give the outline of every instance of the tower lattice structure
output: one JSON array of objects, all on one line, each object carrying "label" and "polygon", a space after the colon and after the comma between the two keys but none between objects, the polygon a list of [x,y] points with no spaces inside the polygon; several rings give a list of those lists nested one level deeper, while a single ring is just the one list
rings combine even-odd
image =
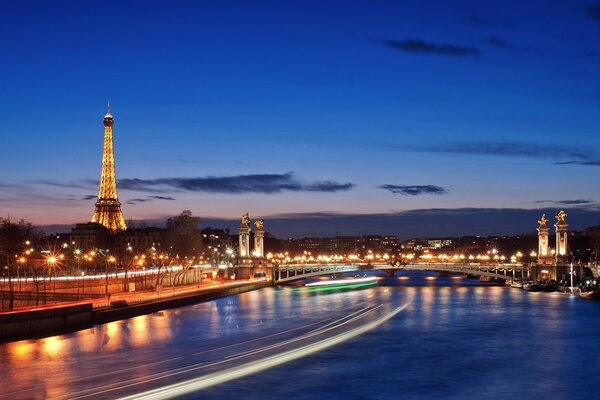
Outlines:
[{"label": "tower lattice structure", "polygon": [[110,102],[107,113],[104,117],[104,139],[101,176],[97,201],[95,205],[95,211],[92,218],[92,222],[99,223],[114,232],[126,230],[127,228],[121,209],[121,204],[118,199],[117,186],[115,172],[115,168],[113,144],[113,132],[112,130],[114,121],[113,117],[110,113]]}]

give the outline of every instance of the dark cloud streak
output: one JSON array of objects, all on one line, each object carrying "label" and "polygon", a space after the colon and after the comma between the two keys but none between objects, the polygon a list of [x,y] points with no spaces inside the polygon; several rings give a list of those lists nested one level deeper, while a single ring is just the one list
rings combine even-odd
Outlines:
[{"label": "dark cloud streak", "polygon": [[131,205],[146,202],[151,201],[151,199],[147,198],[135,198],[127,201],[126,203]]},{"label": "dark cloud streak", "polygon": [[410,150],[438,153],[487,156],[520,157],[539,159],[554,159],[555,163],[561,165],[566,165],[573,164],[577,165],[600,166],[600,160],[592,150],[588,149],[578,149],[559,146],[532,144],[527,143],[505,142],[472,142],[468,143],[451,143],[439,145],[414,147]]},{"label": "dark cloud streak", "polygon": [[183,178],[133,179],[123,179],[118,182],[121,189],[143,192],[164,192],[179,191],[235,194],[250,193],[262,193],[266,194],[279,193],[286,191],[299,192],[334,192],[351,190],[355,185],[351,183],[339,183],[331,180],[308,183],[299,181],[292,172],[283,174],[259,174],[222,177],[209,176],[205,177]]},{"label": "dark cloud streak", "polygon": [[152,196],[149,196],[145,198],[137,198],[131,199],[126,202],[128,204],[134,204],[148,202],[156,200],[161,200],[172,201],[177,200],[174,198],[169,196],[165,196],[156,195]]},{"label": "dark cloud streak", "polygon": [[600,4],[594,4],[587,7],[587,15],[593,19],[599,22],[600,22]]},{"label": "dark cloud streak", "polygon": [[596,202],[592,200],[582,199],[569,199],[567,200],[539,200],[532,202],[535,204],[544,204],[567,205],[589,205],[596,204]]},{"label": "dark cloud streak", "polygon": [[500,48],[508,48],[512,47],[511,45],[504,40],[500,38],[493,36],[487,38],[486,43],[493,46]]},{"label": "dark cloud streak", "polygon": [[[182,177],[147,179],[133,178],[126,178],[118,181],[118,189],[133,191],[155,193],[184,192],[199,192],[232,194],[255,193],[273,194],[287,191],[294,192],[327,192],[331,193],[350,190],[356,186],[352,183],[341,183],[331,180],[305,182],[296,177],[294,173],[290,172],[282,174],[256,174],[219,177],[215,176],[197,177]],[[89,189],[98,186],[99,182],[95,180],[83,180],[72,182],[66,182],[47,180],[39,180],[31,182],[33,183],[64,188],[82,188]],[[171,200],[171,198],[154,197],[158,200]]]},{"label": "dark cloud streak", "polygon": [[476,48],[450,44],[437,44],[415,39],[402,40],[380,39],[381,43],[390,48],[410,53],[419,54],[434,54],[450,56],[479,56],[481,52],[480,49]]},{"label": "dark cloud streak", "polygon": [[446,194],[450,191],[447,189],[439,186],[431,185],[398,185],[385,184],[377,187],[381,189],[387,190],[395,194],[400,194],[406,196],[415,196],[427,194],[432,194],[441,195]]}]

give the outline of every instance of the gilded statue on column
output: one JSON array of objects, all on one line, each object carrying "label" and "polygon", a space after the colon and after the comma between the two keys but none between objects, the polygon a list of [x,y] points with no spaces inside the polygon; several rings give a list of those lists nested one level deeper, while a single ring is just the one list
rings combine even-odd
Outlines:
[{"label": "gilded statue on column", "polygon": [[245,226],[249,226],[250,222],[250,218],[248,213],[246,213],[242,216],[241,221],[241,225]]},{"label": "gilded statue on column", "polygon": [[541,218],[538,222],[539,224],[539,228],[544,228],[548,227],[546,225],[547,219],[545,218],[545,214],[543,214]]}]

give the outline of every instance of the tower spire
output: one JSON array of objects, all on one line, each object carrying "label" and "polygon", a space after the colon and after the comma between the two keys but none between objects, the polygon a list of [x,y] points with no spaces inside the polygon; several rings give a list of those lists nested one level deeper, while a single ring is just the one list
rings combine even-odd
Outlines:
[{"label": "tower spire", "polygon": [[127,229],[121,210],[121,204],[118,199],[117,186],[115,172],[113,142],[113,129],[114,120],[110,112],[110,101],[108,104],[108,111],[104,118],[104,140],[101,175],[99,190],[94,215],[93,213],[92,222],[98,223],[104,226],[113,232],[122,231]]}]

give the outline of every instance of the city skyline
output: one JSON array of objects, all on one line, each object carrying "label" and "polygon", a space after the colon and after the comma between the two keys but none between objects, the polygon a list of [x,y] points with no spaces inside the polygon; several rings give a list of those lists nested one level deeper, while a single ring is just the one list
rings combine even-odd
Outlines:
[{"label": "city skyline", "polygon": [[481,4],[467,2],[456,8],[441,2],[428,2],[432,7],[390,3],[346,2],[297,6],[266,2],[259,10],[243,4],[187,4],[165,10],[158,1],[139,9],[134,3],[122,3],[107,25],[100,3],[60,2],[56,5],[9,3],[0,28],[7,39],[1,46],[13,61],[0,66],[3,75],[14,77],[3,84],[0,107],[5,129],[0,202],[3,217],[23,218],[39,225],[65,225],[91,220],[98,184],[102,144],[101,121],[107,99],[113,104],[116,172],[125,219],[160,221],[187,209],[204,219],[203,225],[234,223],[244,212],[267,220],[267,230],[281,236],[383,233],[407,236],[448,236],[447,232],[462,234],[510,234],[534,232],[537,217],[567,208],[572,229],[582,229],[600,223],[600,189],[592,183],[600,178],[598,87],[600,6],[590,1],[558,6],[538,2]]}]

